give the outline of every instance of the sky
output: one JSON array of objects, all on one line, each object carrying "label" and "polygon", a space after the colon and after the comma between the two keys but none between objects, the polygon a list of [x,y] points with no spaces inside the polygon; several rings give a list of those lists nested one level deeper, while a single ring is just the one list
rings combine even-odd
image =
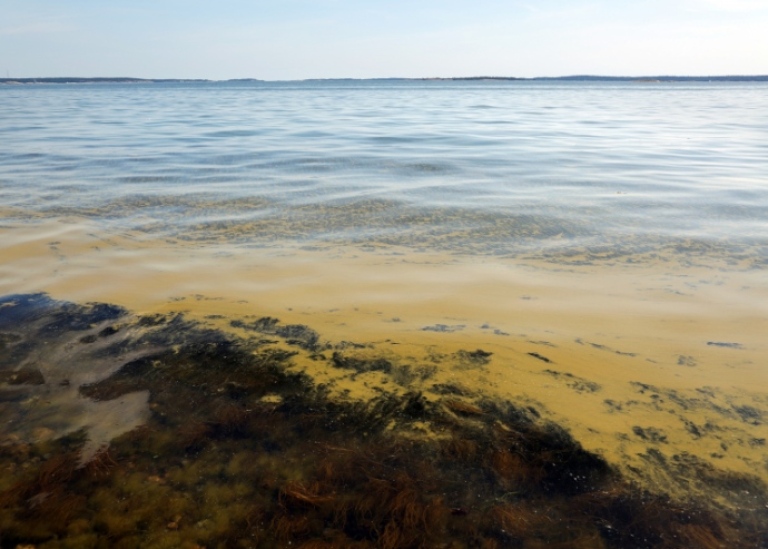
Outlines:
[{"label": "sky", "polygon": [[125,76],[145,78],[266,79],[500,76],[534,77],[582,74],[631,76],[768,74],[768,0],[258,0],[0,0],[0,77],[93,76]]}]

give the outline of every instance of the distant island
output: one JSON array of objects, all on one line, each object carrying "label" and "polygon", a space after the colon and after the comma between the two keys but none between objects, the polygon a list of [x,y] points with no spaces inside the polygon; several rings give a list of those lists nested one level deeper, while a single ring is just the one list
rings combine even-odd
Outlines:
[{"label": "distant island", "polygon": [[590,75],[573,75],[569,76],[545,77],[522,78],[485,76],[487,77],[465,77],[447,78],[444,80],[514,80],[537,81],[606,81],[629,82],[714,82],[712,81],[727,82],[768,81],[768,75],[731,75],[709,76],[675,76],[671,75],[659,76],[612,76]]},{"label": "distant island", "polygon": [[147,79],[127,77],[50,77],[28,78],[8,78],[0,78],[0,84],[50,84],[95,83],[135,83],[190,82],[211,82],[213,81],[202,79]]},{"label": "distant island", "polygon": [[[535,77],[529,78],[505,76],[428,77],[420,78],[340,78],[293,80],[295,82],[361,82],[400,81],[593,81],[650,83],[673,82],[768,82],[768,75],[728,75],[706,76],[676,76],[672,75],[656,76],[612,76],[590,75],[573,75],[569,76],[545,77]],[[230,79],[226,80],[192,79],[149,79],[129,77],[50,77],[28,78],[8,78],[0,78],[0,84],[70,84],[93,83],[181,83],[188,82],[192,83],[243,82],[278,82],[251,78]]]}]

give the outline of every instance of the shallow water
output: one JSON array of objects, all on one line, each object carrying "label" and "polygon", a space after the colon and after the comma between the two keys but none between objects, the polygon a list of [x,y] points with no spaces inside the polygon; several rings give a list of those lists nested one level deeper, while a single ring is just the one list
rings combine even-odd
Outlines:
[{"label": "shallow water", "polygon": [[[417,391],[436,406],[452,395],[471,407],[492,398],[532,407],[543,418],[561,425],[583,446],[639,485],[685,502],[697,497],[721,508],[747,512],[753,504],[742,492],[761,493],[768,475],[765,453],[768,376],[768,278],[765,273],[768,256],[768,96],[765,84],[339,83],[0,86],[0,295],[45,292],[57,300],[114,303],[137,315],[174,314],[248,340],[254,320],[274,316],[284,325],[308,325],[332,352],[295,354],[281,368],[306,374],[341,402],[373,402],[384,395],[400,398]],[[78,399],[79,383],[56,389],[60,380],[45,373],[43,386],[57,395],[46,409],[4,408],[15,426],[4,437],[42,445],[79,430],[87,439],[80,459],[145,419],[155,396],[151,385],[127,394],[131,412],[109,433],[103,402]],[[426,441],[440,434],[434,417],[417,428]],[[264,336],[282,349],[290,337],[273,332]],[[88,375],[113,373],[93,358]],[[747,480],[726,484],[723,475]],[[58,356],[65,345],[44,352]]]},{"label": "shallow water", "polygon": [[314,241],[383,239],[434,246],[438,236],[460,230],[465,234],[445,245],[456,251],[514,253],[532,244],[537,249],[603,244],[632,253],[632,248],[688,239],[707,245],[765,245],[766,219],[765,167],[767,154],[768,109],[765,84],[425,83],[64,85],[3,87],[0,165],[2,204],[55,214],[83,214],[136,227],[205,239],[221,225],[250,222],[258,226],[246,238],[271,237],[257,225],[290,216],[294,228],[285,228],[286,236]]}]

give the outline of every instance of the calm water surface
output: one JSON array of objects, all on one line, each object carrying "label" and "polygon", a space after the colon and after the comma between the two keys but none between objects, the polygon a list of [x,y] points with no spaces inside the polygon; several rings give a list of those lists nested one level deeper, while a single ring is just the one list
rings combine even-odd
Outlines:
[{"label": "calm water surface", "polygon": [[238,222],[293,220],[271,234],[259,224],[238,239],[255,242],[280,236],[305,241],[375,241],[446,248],[455,251],[515,254],[525,250],[601,246],[621,254],[693,241],[727,254],[749,247],[754,262],[765,262],[768,220],[768,88],[765,84],[708,83],[680,84],[388,82],[382,83],[252,83],[6,86],[0,89],[0,204],[23,214],[82,214],[107,223],[202,239]]}]

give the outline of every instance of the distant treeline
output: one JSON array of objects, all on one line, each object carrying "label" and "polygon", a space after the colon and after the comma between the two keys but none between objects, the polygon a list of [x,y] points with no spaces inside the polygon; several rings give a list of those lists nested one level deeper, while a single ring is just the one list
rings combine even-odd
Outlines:
[{"label": "distant treeline", "polygon": [[731,75],[709,76],[676,76],[672,75],[658,76],[611,76],[589,75],[573,75],[569,76],[545,77],[524,78],[516,77],[484,76],[439,78],[423,79],[428,80],[473,81],[479,80],[510,81],[603,81],[628,82],[709,82],[713,81],[726,82],[768,81],[768,75]]},{"label": "distant treeline", "polygon": [[141,83],[164,82],[205,82],[208,80],[202,79],[147,79],[127,77],[41,77],[39,78],[0,78],[0,83],[11,84],[32,84],[41,83],[52,84],[75,83]]},{"label": "distant treeline", "polygon": [[711,81],[726,82],[767,81],[768,81],[768,75],[731,75],[709,76],[676,76],[672,75],[660,76],[642,76],[638,77],[622,76],[604,76],[582,75],[572,75],[574,76],[551,77],[542,77],[532,79],[534,80],[564,80],[587,81],[650,81],[673,82],[707,82]]},{"label": "distant treeline", "polygon": [[[312,81],[356,81],[360,82],[369,81],[438,81],[600,81],[623,82],[759,82],[768,81],[768,75],[730,75],[708,76],[676,76],[672,75],[658,76],[611,76],[589,75],[572,75],[570,76],[523,78],[507,76],[440,77],[432,78],[382,78],[360,79],[345,78],[331,79],[312,79]],[[179,82],[266,82],[258,79],[248,78],[234,79],[219,81],[203,79],[147,79],[127,77],[41,77],[39,78],[0,78],[0,84],[67,84],[90,83],[156,83]]]}]

